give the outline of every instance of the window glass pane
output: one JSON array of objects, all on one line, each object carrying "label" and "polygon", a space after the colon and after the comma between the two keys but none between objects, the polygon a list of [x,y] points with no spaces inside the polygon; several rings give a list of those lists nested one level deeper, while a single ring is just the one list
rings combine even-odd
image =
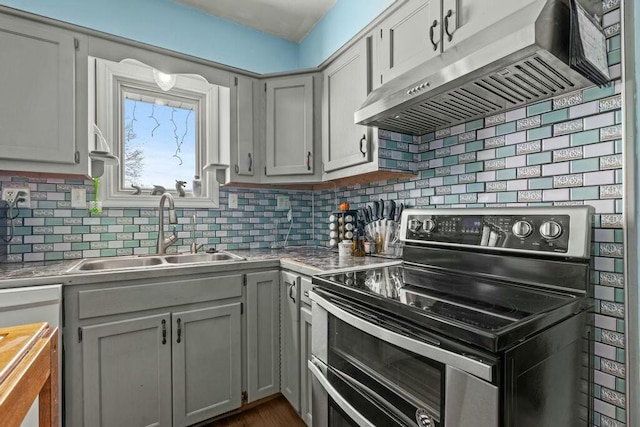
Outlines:
[{"label": "window glass pane", "polygon": [[127,94],[124,100],[124,131],[123,140],[124,162],[123,185],[125,189],[135,185],[145,189],[153,189],[157,184],[169,190],[175,190],[176,180],[187,182],[185,189],[190,192],[193,178],[196,173],[197,150],[196,131],[196,112],[193,104],[177,102],[171,100],[133,94]]}]

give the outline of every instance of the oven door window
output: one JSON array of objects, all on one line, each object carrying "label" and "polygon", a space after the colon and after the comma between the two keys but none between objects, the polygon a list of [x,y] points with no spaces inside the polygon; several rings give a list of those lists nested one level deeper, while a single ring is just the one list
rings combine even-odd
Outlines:
[{"label": "oven door window", "polygon": [[392,409],[396,418],[402,420],[401,424],[416,426],[416,414],[428,414],[437,427],[443,425],[445,365],[407,351],[357,329],[334,316],[328,314],[328,333],[329,339],[327,354],[329,367],[353,379],[360,389],[364,390],[364,394],[375,396],[377,400],[384,402],[384,406]]}]

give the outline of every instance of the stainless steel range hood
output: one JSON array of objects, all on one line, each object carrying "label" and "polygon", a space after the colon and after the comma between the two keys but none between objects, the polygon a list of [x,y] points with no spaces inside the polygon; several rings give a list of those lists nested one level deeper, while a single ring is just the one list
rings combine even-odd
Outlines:
[{"label": "stainless steel range hood", "polygon": [[594,84],[569,67],[570,8],[567,0],[536,0],[524,8],[471,37],[447,49],[438,56],[425,62],[373,91],[354,116],[356,123],[416,135],[422,135],[440,128],[464,122],[567,93]]}]

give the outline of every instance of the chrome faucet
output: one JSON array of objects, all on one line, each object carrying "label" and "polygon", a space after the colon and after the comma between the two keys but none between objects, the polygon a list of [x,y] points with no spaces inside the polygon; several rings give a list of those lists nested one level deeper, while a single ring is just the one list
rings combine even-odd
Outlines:
[{"label": "chrome faucet", "polygon": [[193,254],[197,253],[199,249],[200,249],[205,245],[203,244],[197,244],[197,241],[195,236],[196,228],[196,215],[192,216],[193,227],[192,238],[192,242],[190,248],[190,252]]},{"label": "chrome faucet", "polygon": [[166,238],[164,235],[164,204],[168,199],[169,205],[169,224],[177,224],[177,218],[175,210],[174,201],[173,197],[170,193],[166,192],[160,197],[159,210],[159,226],[157,244],[157,254],[166,254],[166,249],[178,240],[178,238],[175,232],[175,225],[172,235]]}]

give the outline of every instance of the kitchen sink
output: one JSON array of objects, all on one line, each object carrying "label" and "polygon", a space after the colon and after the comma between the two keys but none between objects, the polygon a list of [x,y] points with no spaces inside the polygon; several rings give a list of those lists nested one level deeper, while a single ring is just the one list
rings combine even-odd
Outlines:
[{"label": "kitchen sink", "polygon": [[212,263],[230,261],[243,261],[247,259],[227,252],[217,252],[215,253],[202,253],[190,254],[192,253],[169,255],[147,256],[120,257],[97,259],[87,259],[83,260],[68,270],[67,273],[93,272],[114,270],[131,269],[146,269],[153,268],[157,266],[164,266],[203,263]]},{"label": "kitchen sink", "polygon": [[195,263],[205,262],[222,261],[229,261],[244,260],[244,258],[230,253],[224,252],[218,252],[216,253],[185,254],[178,255],[166,256],[164,258],[168,263],[172,264]]},{"label": "kitchen sink", "polygon": [[128,258],[121,257],[121,258],[90,260],[85,260],[77,266],[77,270],[82,271],[88,271],[107,270],[129,268],[153,266],[163,264],[163,259],[159,257],[126,257]]}]

